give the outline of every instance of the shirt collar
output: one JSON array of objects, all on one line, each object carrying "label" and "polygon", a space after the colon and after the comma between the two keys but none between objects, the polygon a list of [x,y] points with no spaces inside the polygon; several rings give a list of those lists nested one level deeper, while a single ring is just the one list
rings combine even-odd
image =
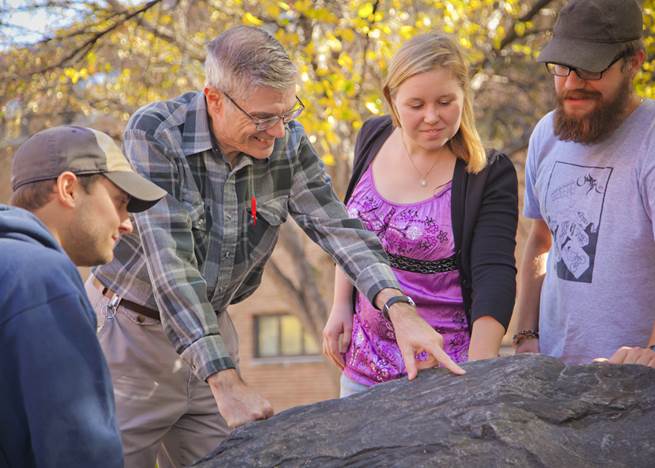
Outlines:
[{"label": "shirt collar", "polygon": [[182,133],[182,149],[185,155],[188,156],[212,149],[212,137],[210,131],[209,120],[207,112],[207,108],[204,94],[198,91],[189,103],[187,110]]}]

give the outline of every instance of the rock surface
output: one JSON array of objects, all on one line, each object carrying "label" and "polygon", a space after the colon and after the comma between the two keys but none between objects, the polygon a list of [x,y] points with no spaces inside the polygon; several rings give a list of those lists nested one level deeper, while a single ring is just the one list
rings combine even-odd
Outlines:
[{"label": "rock surface", "polygon": [[237,430],[208,457],[193,466],[205,468],[243,466],[268,467],[332,467],[336,466],[459,467],[655,467],[655,369],[634,365],[615,366],[599,364],[580,366],[565,366],[557,360],[539,355],[520,355],[464,364],[467,375],[456,377],[441,369],[423,371],[413,383],[405,379],[379,385],[366,392],[342,400],[331,400],[287,410],[268,420],[249,424]]}]

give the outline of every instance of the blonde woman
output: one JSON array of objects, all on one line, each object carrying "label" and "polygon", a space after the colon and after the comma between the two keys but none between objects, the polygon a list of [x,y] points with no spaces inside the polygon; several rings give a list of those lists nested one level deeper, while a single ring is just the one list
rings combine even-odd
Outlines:
[{"label": "blonde woman", "polygon": [[[403,45],[392,59],[383,91],[391,115],[371,119],[364,124],[357,138],[353,175],[346,196],[349,213],[361,220],[366,228],[376,233],[387,253],[391,264],[404,292],[416,303],[418,312],[442,337],[444,350],[457,363],[497,356],[514,305],[516,272],[514,254],[518,213],[516,171],[506,155],[493,151],[485,152],[475,127],[467,64],[461,51],[453,40],[441,34],[432,33],[418,36]],[[341,395],[346,396],[376,384],[404,376],[406,372],[391,323],[361,293],[356,293],[342,270],[336,268],[334,305],[324,331],[323,350],[342,370]],[[423,367],[433,366],[426,353],[419,353],[416,358],[425,360]]]}]

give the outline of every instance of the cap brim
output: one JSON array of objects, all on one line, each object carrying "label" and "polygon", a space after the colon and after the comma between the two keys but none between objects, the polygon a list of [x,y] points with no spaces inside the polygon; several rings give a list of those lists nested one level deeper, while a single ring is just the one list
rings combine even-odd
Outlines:
[{"label": "cap brim", "polygon": [[613,44],[585,42],[578,39],[554,38],[544,47],[536,61],[543,63],[555,63],[592,72],[603,72],[625,47],[625,43],[611,43]]},{"label": "cap brim", "polygon": [[106,177],[118,187],[129,195],[131,199],[128,205],[128,212],[140,212],[149,209],[168,193],[155,184],[134,172],[117,171],[115,172],[109,172],[102,174]]}]

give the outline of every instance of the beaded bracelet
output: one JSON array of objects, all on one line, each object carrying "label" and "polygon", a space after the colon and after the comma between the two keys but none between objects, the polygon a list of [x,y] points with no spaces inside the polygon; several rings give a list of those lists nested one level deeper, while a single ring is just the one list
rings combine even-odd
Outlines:
[{"label": "beaded bracelet", "polygon": [[512,341],[514,346],[518,346],[522,341],[528,338],[532,338],[539,339],[539,334],[537,330],[527,329],[529,330],[524,330],[520,331],[513,336]]}]

